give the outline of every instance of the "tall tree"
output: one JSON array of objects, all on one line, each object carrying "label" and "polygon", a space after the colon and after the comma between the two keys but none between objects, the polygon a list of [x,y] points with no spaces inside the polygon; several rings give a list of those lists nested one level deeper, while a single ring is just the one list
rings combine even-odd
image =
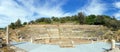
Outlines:
[{"label": "tall tree", "polygon": [[24,22],[23,25],[27,25],[27,22]]},{"label": "tall tree", "polygon": [[79,13],[78,14],[78,18],[79,24],[84,24],[85,19],[84,21],[85,18],[85,15],[81,12]]},{"label": "tall tree", "polygon": [[50,19],[52,19],[52,21],[58,22],[59,20],[59,18],[58,17],[54,17],[54,16]]},{"label": "tall tree", "polygon": [[14,23],[11,23],[9,26],[10,28],[15,29],[16,27]]},{"label": "tall tree", "polygon": [[19,18],[15,23],[15,26],[18,28],[22,26],[21,21]]},{"label": "tall tree", "polygon": [[95,25],[101,25],[105,24],[104,17],[105,16],[98,15],[95,20]]},{"label": "tall tree", "polygon": [[95,21],[96,16],[94,15],[90,15],[85,18],[85,23],[88,24],[93,25]]},{"label": "tall tree", "polygon": [[52,23],[51,19],[49,18],[45,18],[43,22],[47,23],[48,24]]}]

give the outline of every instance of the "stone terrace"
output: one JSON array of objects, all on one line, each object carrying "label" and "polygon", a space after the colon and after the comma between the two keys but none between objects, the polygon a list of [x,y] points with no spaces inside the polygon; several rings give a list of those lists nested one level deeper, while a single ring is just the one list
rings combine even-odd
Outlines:
[{"label": "stone terrace", "polygon": [[[28,27],[27,30],[29,33],[24,33],[28,35],[29,35],[27,39],[28,39],[29,42],[31,38],[31,40],[32,42],[37,43],[52,44],[58,44],[62,47],[65,47],[63,46],[70,47],[68,46],[72,47],[74,47],[70,45],[74,45],[84,43],[91,43],[90,39],[94,38],[98,38],[94,35],[101,33],[101,32],[104,33],[103,29],[104,30],[106,30],[106,28],[100,25],[29,25],[29,27],[27,26]],[[23,32],[25,31],[20,31]],[[67,46],[65,45],[69,45]]]}]

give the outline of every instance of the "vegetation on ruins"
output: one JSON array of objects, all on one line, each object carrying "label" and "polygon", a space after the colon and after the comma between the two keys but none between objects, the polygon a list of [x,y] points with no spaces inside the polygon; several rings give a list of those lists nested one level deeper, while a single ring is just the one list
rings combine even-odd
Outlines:
[{"label": "vegetation on ruins", "polygon": [[73,23],[83,25],[83,24],[92,25],[102,25],[106,26],[112,30],[116,30],[120,29],[120,21],[115,18],[116,17],[112,17],[105,15],[92,15],[94,14],[86,16],[81,12],[76,15],[63,17],[54,17],[54,16],[50,18],[44,17],[39,18],[35,20],[33,20],[27,23],[28,22],[24,22],[22,25],[20,19],[18,19],[15,23],[11,23],[9,26],[11,27],[9,28],[15,29],[21,27],[25,26],[23,25],[32,24],[52,24],[57,23],[55,24],[69,23]]},{"label": "vegetation on ruins", "polygon": [[94,15],[94,14],[86,16],[87,15],[85,15],[81,12],[76,15],[71,16],[59,17],[54,17],[54,16],[50,18],[46,17],[42,17],[35,20],[33,20],[29,22],[27,22],[21,23],[21,20],[19,19],[15,22],[10,24],[9,27],[12,29],[17,29],[25,26],[26,25],[42,24],[70,24],[68,23],[72,24],[87,25],[102,25],[108,27],[108,29],[111,31],[107,32],[105,31],[107,30],[101,30],[104,32],[99,32],[99,29],[98,31],[97,29],[98,32],[95,32],[95,34],[89,36],[97,36],[98,38],[98,36],[102,38],[100,39],[109,39],[113,38],[118,41],[120,41],[120,38],[117,36],[120,36],[120,20],[118,20],[114,17],[112,17],[105,15]]},{"label": "vegetation on ruins", "polygon": [[22,26],[21,21],[19,18],[15,23],[12,23],[8,26],[13,29],[14,29],[22,27],[24,24]]}]

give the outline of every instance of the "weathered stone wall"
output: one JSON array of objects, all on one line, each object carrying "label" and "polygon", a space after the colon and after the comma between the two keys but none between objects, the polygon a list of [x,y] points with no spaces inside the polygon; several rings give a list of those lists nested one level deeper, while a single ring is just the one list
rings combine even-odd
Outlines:
[{"label": "weathered stone wall", "polygon": [[35,43],[51,44],[56,44],[60,46],[61,47],[75,47],[72,45],[75,45],[87,43],[91,43],[93,42],[89,39],[93,38],[97,38],[102,35],[103,35],[106,30],[107,32],[107,30],[104,26],[98,25],[30,25],[25,27],[27,27],[27,28],[23,30],[19,31],[28,36],[24,37],[27,38],[22,40],[27,40],[32,42]]},{"label": "weathered stone wall", "polygon": [[100,34],[104,33],[103,34],[105,33],[101,30],[104,30],[105,28],[105,27],[98,25],[29,25],[29,28],[28,28],[30,32],[30,34],[36,38],[77,38],[84,37],[93,36],[97,34],[98,33],[102,33]]}]

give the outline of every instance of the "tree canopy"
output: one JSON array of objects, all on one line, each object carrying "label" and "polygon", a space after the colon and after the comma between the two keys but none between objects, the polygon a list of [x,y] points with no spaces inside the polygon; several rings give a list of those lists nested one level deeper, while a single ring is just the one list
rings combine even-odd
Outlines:
[{"label": "tree canopy", "polygon": [[94,15],[94,14],[86,16],[81,12],[76,15],[71,16],[59,17],[54,17],[54,16],[50,18],[46,17],[42,17],[35,20],[33,20],[27,23],[28,22],[23,22],[25,23],[21,24],[21,20],[19,19],[14,23],[12,23],[11,22],[10,27],[14,29],[17,28],[21,27],[27,24],[44,24],[42,23],[47,24],[58,23],[62,23],[60,24],[65,23],[71,22],[69,23],[76,22],[76,24],[85,25],[83,24],[94,25],[103,25],[107,27],[111,28],[111,30],[116,30],[120,29],[120,21],[115,18],[116,17],[112,17],[105,15]]},{"label": "tree canopy", "polygon": [[19,28],[23,26],[21,23],[21,20],[19,18],[15,23],[12,23],[8,26],[13,29]]}]

